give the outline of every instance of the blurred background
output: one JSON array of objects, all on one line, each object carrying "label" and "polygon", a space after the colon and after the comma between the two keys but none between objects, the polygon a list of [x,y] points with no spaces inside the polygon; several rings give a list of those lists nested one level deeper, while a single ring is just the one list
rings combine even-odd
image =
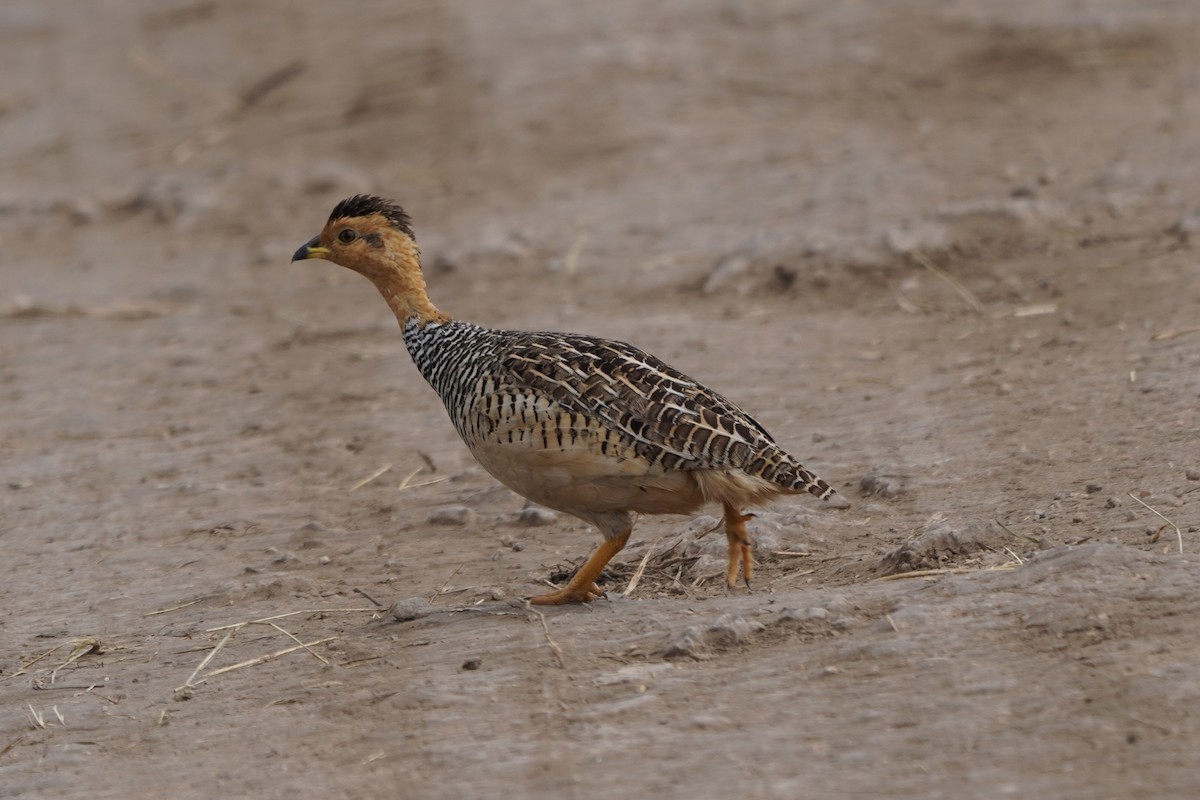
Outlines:
[{"label": "blurred background", "polygon": [[[242,264],[279,262],[340,197],[365,190],[396,198],[412,211],[428,255],[559,258],[649,287],[701,281],[729,253],[787,257],[798,270],[814,263],[866,262],[910,249],[978,248],[980,238],[1031,239],[1048,226],[1085,228],[1099,213],[1120,219],[1152,205],[1168,218],[1197,205],[1197,13],[1189,2],[923,2],[898,4],[793,2],[517,2],[228,3],[217,0],[159,3],[106,0],[87,4],[9,3],[1,12],[0,154],[5,173],[0,224],[55,260],[51,270],[7,264],[8,289],[28,292],[112,290],[228,265],[222,280],[251,280]],[[189,248],[186,265],[152,247],[147,254],[164,266],[148,275],[131,257],[160,228],[176,243],[207,240],[215,246]],[[83,229],[92,245],[82,249],[72,237]]]}]

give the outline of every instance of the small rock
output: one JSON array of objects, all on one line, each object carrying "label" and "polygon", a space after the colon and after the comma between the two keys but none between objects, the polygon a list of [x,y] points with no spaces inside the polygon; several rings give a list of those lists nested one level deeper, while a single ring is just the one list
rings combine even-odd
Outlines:
[{"label": "small rock", "polygon": [[756,620],[747,620],[739,616],[731,614],[723,614],[706,630],[706,637],[710,643],[720,646],[730,646],[741,642],[754,633],[764,630],[766,625]]},{"label": "small rock", "polygon": [[533,506],[522,509],[517,519],[518,524],[528,527],[536,527],[547,526],[555,523],[558,519],[557,513],[548,509]]},{"label": "small rock", "polygon": [[465,660],[462,665],[463,670],[471,671],[478,670],[482,664],[482,658],[478,656],[474,656]]},{"label": "small rock", "polygon": [[875,496],[889,498],[902,493],[905,489],[899,476],[879,469],[873,469],[860,478],[860,490],[864,496]]},{"label": "small rock", "polygon": [[786,608],[781,611],[776,619],[777,622],[792,622],[799,623],[822,622],[828,619],[829,613],[827,609],[819,607],[812,607],[800,610]]},{"label": "small rock", "polygon": [[1200,481],[1200,469],[1190,468],[1185,471],[1186,479],[1192,481]]},{"label": "small rock", "polygon": [[755,620],[747,620],[735,614],[723,614],[709,626],[692,625],[686,628],[670,641],[664,651],[664,656],[668,658],[687,657],[702,660],[709,657],[713,648],[727,648],[742,642],[751,635],[765,629],[765,625]]},{"label": "small rock", "polygon": [[706,553],[699,556],[686,571],[686,578],[691,582],[703,579],[709,579],[724,575],[728,564],[727,557],[711,555]]},{"label": "small rock", "polygon": [[325,566],[331,563],[332,559],[326,555],[320,556],[317,563],[321,566]]},{"label": "small rock", "polygon": [[459,505],[451,505],[434,510],[427,519],[428,524],[451,526],[464,526],[470,522],[474,516],[474,512],[465,506]]},{"label": "small rock", "polygon": [[389,610],[395,620],[402,622],[413,620],[433,613],[435,609],[424,597],[413,597],[394,602]]},{"label": "small rock", "polygon": [[1093,494],[1102,491],[1102,486],[1098,484],[1092,483],[1086,484],[1086,494]]},{"label": "small rock", "polygon": [[699,626],[689,626],[682,631],[669,642],[664,651],[664,657],[671,658],[688,657],[698,659],[707,658],[709,649],[702,630]]},{"label": "small rock", "polygon": [[1104,506],[1109,509],[1118,507],[1120,505],[1120,501],[1114,497],[1108,497],[1105,502]]}]

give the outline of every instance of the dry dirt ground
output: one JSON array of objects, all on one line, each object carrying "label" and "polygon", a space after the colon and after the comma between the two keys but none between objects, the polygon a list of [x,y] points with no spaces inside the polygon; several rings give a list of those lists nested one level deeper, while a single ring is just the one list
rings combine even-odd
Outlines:
[{"label": "dry dirt ground", "polygon": [[[414,798],[1195,797],[1200,790],[1200,265],[1200,8],[1192,1],[661,2],[124,2],[6,2],[0,10],[0,438],[0,797],[410,797]],[[534,614],[518,601],[575,566],[599,541],[581,522],[526,507],[474,464],[405,353],[394,321],[367,281],[326,263],[288,264],[339,198],[365,190],[397,198],[413,212],[436,303],[457,316],[494,325],[589,332],[633,341],[736,399],[849,500],[839,508],[795,497],[756,519],[758,579],[752,593],[720,591],[722,536],[707,519],[645,518],[611,572],[608,601]]]}]

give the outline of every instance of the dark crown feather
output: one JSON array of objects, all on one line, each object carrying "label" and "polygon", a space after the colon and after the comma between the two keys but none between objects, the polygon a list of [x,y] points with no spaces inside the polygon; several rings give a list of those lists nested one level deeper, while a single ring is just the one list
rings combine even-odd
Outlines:
[{"label": "dark crown feather", "polygon": [[360,194],[346,199],[338,203],[333,210],[329,218],[330,222],[345,218],[359,217],[374,214],[380,214],[385,217],[394,228],[415,239],[409,215],[396,203],[376,196]]}]

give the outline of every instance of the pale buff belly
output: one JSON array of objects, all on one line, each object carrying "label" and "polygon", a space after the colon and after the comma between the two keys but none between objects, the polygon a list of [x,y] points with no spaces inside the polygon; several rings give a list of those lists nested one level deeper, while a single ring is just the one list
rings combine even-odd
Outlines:
[{"label": "pale buff belly", "polygon": [[691,514],[707,502],[728,502],[738,508],[761,504],[783,493],[780,487],[737,470],[667,470],[644,459],[631,449],[615,453],[601,454],[586,446],[557,449],[539,449],[524,445],[485,443],[472,448],[473,455],[487,471],[512,490],[540,505],[573,514],[615,511],[630,511],[649,514]]}]

